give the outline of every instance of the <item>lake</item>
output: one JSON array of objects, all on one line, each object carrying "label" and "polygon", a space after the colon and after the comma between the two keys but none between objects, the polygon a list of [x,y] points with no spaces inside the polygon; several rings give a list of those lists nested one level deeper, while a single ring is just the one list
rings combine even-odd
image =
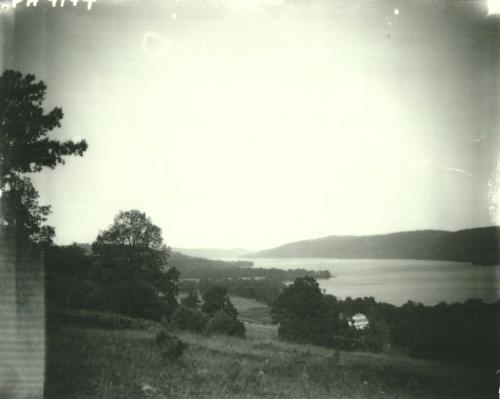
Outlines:
[{"label": "lake", "polygon": [[258,258],[254,259],[244,259],[254,263],[254,267],[288,269],[301,268],[311,270],[329,270],[334,277],[327,279],[318,280],[320,287],[328,293],[340,298],[373,296],[378,302],[385,302],[400,306],[410,300],[428,305],[433,305],[443,301],[448,303],[455,302],[462,302],[470,298],[480,298],[487,302],[495,302],[500,296],[499,284],[500,280],[500,266],[478,266],[466,263],[443,261],[411,260],[405,259],[343,259],[321,258]]}]

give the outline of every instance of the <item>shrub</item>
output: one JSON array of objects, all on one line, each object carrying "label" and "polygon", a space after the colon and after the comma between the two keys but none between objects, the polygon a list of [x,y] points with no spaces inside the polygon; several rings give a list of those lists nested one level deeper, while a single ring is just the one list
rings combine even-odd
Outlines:
[{"label": "shrub", "polygon": [[374,337],[360,336],[362,337],[354,337],[342,336],[336,335],[338,336],[333,336],[328,346],[332,346],[338,349],[349,351],[363,351],[378,352],[382,351],[383,347],[383,342],[381,339]]},{"label": "shrub", "polygon": [[183,305],[189,308],[195,309],[200,307],[200,301],[196,292],[197,291],[191,291],[186,297],[181,300],[181,305]]},{"label": "shrub", "polygon": [[177,337],[171,334],[163,328],[155,335],[156,343],[160,348],[162,357],[165,359],[174,361],[180,358],[187,347],[187,344],[183,342]]},{"label": "shrub", "polygon": [[231,316],[223,310],[219,310],[209,321],[207,327],[207,332],[212,333],[223,334],[240,337],[244,337],[246,330],[244,325],[241,321],[236,318]]},{"label": "shrub", "polygon": [[180,305],[174,313],[172,317],[172,322],[173,326],[181,329],[196,332],[202,332],[205,328],[209,320],[209,316],[203,313],[201,310],[182,305]]}]

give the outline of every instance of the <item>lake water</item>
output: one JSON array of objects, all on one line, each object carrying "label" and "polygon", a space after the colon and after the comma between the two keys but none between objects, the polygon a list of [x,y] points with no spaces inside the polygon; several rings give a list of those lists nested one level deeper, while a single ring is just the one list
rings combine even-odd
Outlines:
[{"label": "lake water", "polygon": [[318,280],[320,287],[328,293],[340,298],[373,296],[377,301],[400,305],[410,300],[428,305],[433,305],[443,301],[448,303],[455,302],[462,302],[470,298],[480,298],[487,302],[493,302],[500,298],[500,266],[478,266],[466,263],[443,261],[409,260],[405,259],[343,259],[321,258],[260,258],[262,259],[247,259],[254,263],[254,267],[286,269],[301,268],[311,270],[329,270],[334,277],[327,279]]}]

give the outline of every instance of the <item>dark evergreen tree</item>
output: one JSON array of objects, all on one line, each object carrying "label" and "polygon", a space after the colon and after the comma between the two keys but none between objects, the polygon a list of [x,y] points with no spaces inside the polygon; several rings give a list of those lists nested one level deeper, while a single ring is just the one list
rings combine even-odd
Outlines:
[{"label": "dark evergreen tree", "polygon": [[62,142],[48,138],[48,133],[61,125],[63,114],[61,108],[56,108],[44,114],[43,104],[47,87],[42,81],[36,81],[35,76],[28,74],[23,76],[19,71],[6,70],[0,77],[0,189],[2,193],[0,207],[1,211],[0,224],[4,233],[9,231],[19,244],[25,241],[50,243],[55,233],[53,227],[43,225],[50,211],[50,206],[40,206],[38,202],[38,194],[26,173],[40,172],[44,167],[53,168],[59,164],[63,164],[65,155],[83,155],[88,146],[84,140],[78,142],[68,141]]}]

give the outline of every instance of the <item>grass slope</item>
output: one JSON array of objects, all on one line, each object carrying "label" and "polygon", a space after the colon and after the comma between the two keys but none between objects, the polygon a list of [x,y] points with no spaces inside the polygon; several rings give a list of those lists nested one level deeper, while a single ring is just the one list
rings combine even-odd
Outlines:
[{"label": "grass slope", "polygon": [[[296,345],[281,342],[250,326],[248,338],[244,340],[222,336],[208,337],[182,332],[179,337],[190,345],[180,362],[172,363],[162,359],[154,342],[154,332],[141,330],[126,330],[116,331],[67,327],[59,328],[49,333],[48,374],[46,389],[46,398],[138,398],[143,397],[166,398],[420,398],[480,398],[493,397],[495,377],[492,371],[490,380],[484,371],[463,369],[426,361],[418,361],[375,354],[338,352],[321,348]],[[141,388],[148,385],[155,390],[147,394]]]},{"label": "grass slope", "polygon": [[[154,331],[150,328],[131,330],[115,330],[52,325],[48,334],[46,397],[51,398],[179,398],[392,398],[481,398],[494,397],[496,388],[495,370],[482,370],[461,368],[430,361],[422,361],[379,354],[351,353],[309,346],[289,344],[278,340],[275,326],[247,322],[247,339],[219,336],[208,336],[179,332],[179,337],[190,345],[179,362],[172,363],[162,358],[154,341]],[[255,308],[254,304],[242,301],[239,305],[241,313]],[[152,388],[145,391],[145,385]]]}]

